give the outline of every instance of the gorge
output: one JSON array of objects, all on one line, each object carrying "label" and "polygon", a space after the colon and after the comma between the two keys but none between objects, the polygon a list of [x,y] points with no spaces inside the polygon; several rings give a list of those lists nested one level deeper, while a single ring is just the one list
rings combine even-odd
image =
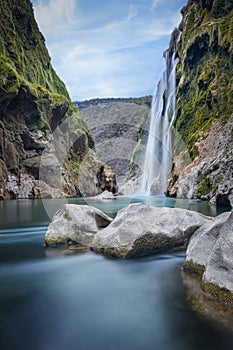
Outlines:
[{"label": "gorge", "polygon": [[[233,2],[225,0],[189,0],[182,10],[182,21],[172,34],[169,48],[165,51],[166,70],[160,82],[149,113],[151,97],[119,99],[108,98],[72,103],[66,88],[54,70],[42,36],[35,21],[30,0],[1,0],[0,52],[0,199],[0,231],[0,338],[1,350],[21,349],[26,350],[86,350],[107,348],[133,350],[161,349],[172,350],[231,350],[233,346],[232,312],[233,298],[232,254],[233,240],[232,185],[233,65]],[[106,190],[116,194],[118,190],[115,173],[122,177],[121,188],[138,189],[144,194],[112,196],[107,199],[95,195]]]}]

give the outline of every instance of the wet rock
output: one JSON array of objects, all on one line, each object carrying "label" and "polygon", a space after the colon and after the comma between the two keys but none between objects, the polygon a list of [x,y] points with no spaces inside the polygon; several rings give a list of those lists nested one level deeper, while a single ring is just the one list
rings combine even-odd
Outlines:
[{"label": "wet rock", "polygon": [[112,219],[99,210],[91,206],[83,205],[65,204],[54,216],[50,225],[49,226],[45,236],[45,241],[47,245],[67,244],[74,243],[89,246],[91,245],[95,235],[102,229],[107,226],[111,223]]},{"label": "wet rock", "polygon": [[199,213],[177,208],[157,208],[144,204],[141,203],[137,204],[131,204],[125,208],[118,212],[117,216],[107,228],[97,233],[93,241],[92,248],[96,251],[112,256],[122,258],[130,258],[143,256],[155,253],[159,251],[166,251],[174,248],[183,249],[187,244],[193,233],[201,226],[207,222],[211,222],[212,218],[203,215]]},{"label": "wet rock", "polygon": [[182,272],[182,278],[186,291],[186,299],[190,306],[192,310],[203,317],[212,319],[219,324],[220,323],[233,332],[233,313],[232,306],[227,304],[223,303],[210,295],[204,292],[201,287],[201,281],[195,276],[191,274],[186,272]]}]

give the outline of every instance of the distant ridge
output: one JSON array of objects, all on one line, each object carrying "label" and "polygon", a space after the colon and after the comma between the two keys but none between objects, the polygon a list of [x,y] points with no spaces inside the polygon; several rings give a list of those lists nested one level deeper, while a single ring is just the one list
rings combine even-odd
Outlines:
[{"label": "distant ridge", "polygon": [[141,105],[145,105],[149,107],[151,106],[152,96],[150,95],[146,96],[145,96],[137,98],[132,97],[128,98],[96,98],[88,100],[80,101],[76,101],[74,102],[80,109],[85,108],[92,106],[94,106],[100,104],[108,104],[114,102],[118,102],[133,103]]}]

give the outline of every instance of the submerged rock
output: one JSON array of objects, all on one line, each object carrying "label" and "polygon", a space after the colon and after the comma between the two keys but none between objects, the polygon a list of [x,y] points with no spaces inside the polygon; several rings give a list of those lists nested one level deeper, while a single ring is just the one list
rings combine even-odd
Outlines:
[{"label": "submerged rock", "polygon": [[198,273],[202,279],[202,287],[204,291],[225,302],[233,304],[233,277],[232,273],[233,269],[233,258],[232,254],[233,246],[233,211],[231,212],[225,213],[215,218],[212,223],[205,225],[196,232],[190,241],[187,251],[184,267],[186,271]]},{"label": "submerged rock", "polygon": [[118,212],[117,216],[109,226],[95,235],[92,246],[93,250],[108,255],[121,258],[130,258],[143,256],[175,248],[180,248],[186,246],[193,233],[201,226],[207,222],[211,222],[212,218],[203,215],[199,213],[177,208],[158,208],[140,203],[138,204],[131,204],[125,208]]},{"label": "submerged rock", "polygon": [[212,297],[208,294],[204,292],[201,287],[201,281],[193,275],[184,271],[182,273],[182,280],[186,290],[186,299],[190,306],[192,310],[203,317],[208,318],[213,320],[219,324],[220,323],[233,332],[233,311],[231,305],[225,304],[218,300]]},{"label": "submerged rock", "polygon": [[56,212],[50,225],[49,226],[45,236],[45,241],[47,245],[67,244],[71,243],[84,245],[86,246],[90,246],[96,233],[103,228],[107,226],[111,223],[112,219],[99,210],[93,207],[85,205],[65,204]]}]

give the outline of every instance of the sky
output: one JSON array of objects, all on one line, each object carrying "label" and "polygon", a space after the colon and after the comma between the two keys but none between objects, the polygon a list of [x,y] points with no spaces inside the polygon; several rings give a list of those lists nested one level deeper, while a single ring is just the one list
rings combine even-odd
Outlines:
[{"label": "sky", "polygon": [[163,53],[168,47],[172,30],[179,25],[181,18],[180,10],[186,4],[187,0],[76,0],[32,0],[35,16],[40,29],[46,40],[46,45],[52,59],[53,66],[58,74],[65,84],[73,101],[80,101],[93,98],[116,97],[138,97],[153,94],[164,69],[164,62]]}]

